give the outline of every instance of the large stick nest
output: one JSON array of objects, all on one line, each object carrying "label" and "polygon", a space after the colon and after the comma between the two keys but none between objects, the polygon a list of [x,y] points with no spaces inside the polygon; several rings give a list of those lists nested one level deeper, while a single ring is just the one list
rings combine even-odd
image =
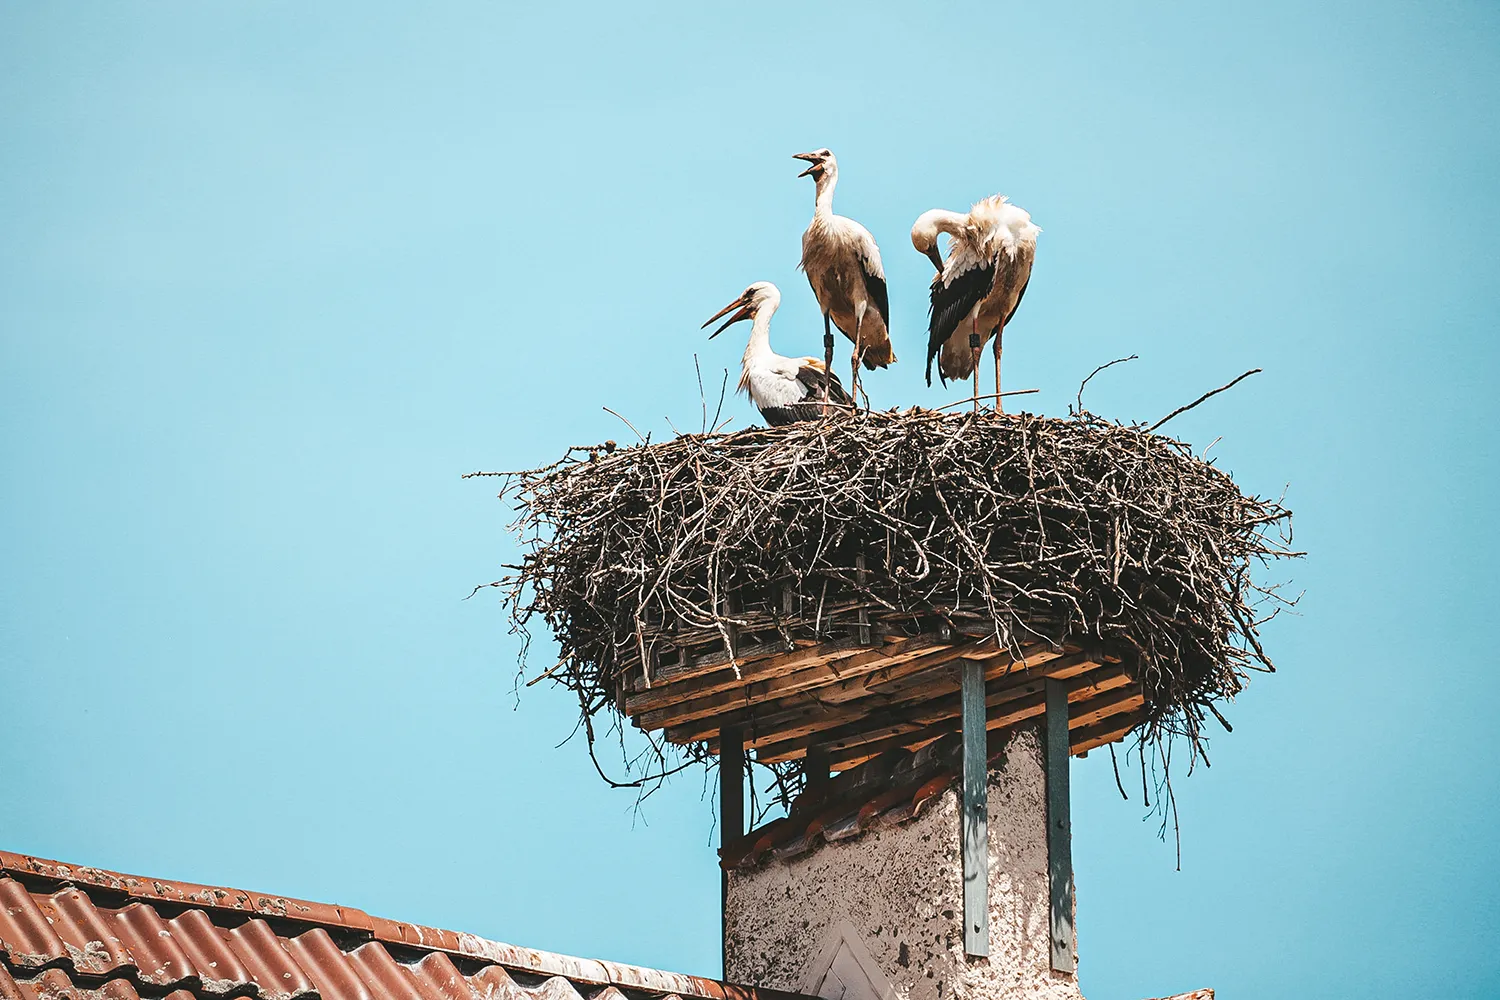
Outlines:
[{"label": "large stick nest", "polygon": [[[1274,589],[1253,578],[1255,567],[1289,554],[1290,514],[1279,502],[1244,494],[1227,475],[1175,440],[1083,413],[1067,419],[909,410],[721,434],[691,434],[639,446],[576,448],[557,463],[508,476],[501,495],[516,499],[523,559],[501,582],[514,627],[523,634],[540,614],[561,646],[561,662],[549,673],[578,695],[585,722],[618,702],[622,681],[665,648],[727,642],[733,630],[799,628],[829,635],[854,620],[894,625],[938,622],[966,633],[988,632],[1015,649],[1042,636],[1054,642],[1087,640],[1124,653],[1147,697],[1145,732],[1157,740],[1181,733],[1198,749],[1205,710],[1243,690],[1249,671],[1273,669],[1257,635]],[[774,595],[796,592],[795,612]]]}]

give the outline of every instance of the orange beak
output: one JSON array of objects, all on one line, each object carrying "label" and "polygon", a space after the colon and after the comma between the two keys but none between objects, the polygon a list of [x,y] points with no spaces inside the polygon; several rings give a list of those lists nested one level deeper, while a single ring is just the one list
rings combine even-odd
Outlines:
[{"label": "orange beak", "polygon": [[739,307],[739,312],[729,318],[710,335],[709,339],[712,339],[736,322],[751,318],[752,314],[747,298],[742,295],[707,320],[699,329],[706,328],[715,321]]}]

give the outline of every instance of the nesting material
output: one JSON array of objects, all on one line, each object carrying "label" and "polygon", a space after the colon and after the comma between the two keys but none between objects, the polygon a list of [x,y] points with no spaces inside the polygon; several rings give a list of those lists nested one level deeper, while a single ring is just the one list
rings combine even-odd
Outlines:
[{"label": "nesting material", "polygon": [[[1290,512],[1278,502],[1246,494],[1224,473],[1175,440],[1085,414],[1067,418],[908,410],[722,434],[692,435],[637,446],[576,448],[556,464],[506,476],[501,496],[515,499],[523,560],[500,582],[515,628],[525,636],[540,616],[561,646],[561,662],[548,674],[577,694],[586,720],[607,709],[630,715],[643,728],[672,715],[633,710],[701,697],[709,676],[739,701],[731,722],[752,727],[796,706],[769,701],[757,714],[749,694],[753,664],[800,656],[799,664],[857,662],[860,647],[932,659],[930,646],[951,643],[956,654],[1003,660],[1001,674],[1073,651],[1074,660],[1125,672],[1139,700],[1128,722],[1143,739],[1185,735],[1198,747],[1206,714],[1242,689],[1250,671],[1273,669],[1257,635],[1275,588],[1254,578],[1258,567],[1289,554]],[[771,737],[785,761],[859,726],[834,714],[822,729],[805,714],[795,742]],[[718,718],[710,711],[693,726],[666,727],[667,738],[707,752]],[[813,661],[805,651],[837,648],[844,659]],[[898,723],[902,702],[886,698],[884,711]]]}]

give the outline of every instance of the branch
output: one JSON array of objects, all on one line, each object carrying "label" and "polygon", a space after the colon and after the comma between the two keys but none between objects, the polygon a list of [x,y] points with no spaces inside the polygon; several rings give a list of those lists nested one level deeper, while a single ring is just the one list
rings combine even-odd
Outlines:
[{"label": "branch", "polygon": [[1151,433],[1168,421],[1176,416],[1193,408],[1215,395],[1227,390],[1251,375],[1263,372],[1259,367],[1246,372],[1225,385],[1206,393],[1192,402],[1173,411],[1146,429],[1146,433]]}]

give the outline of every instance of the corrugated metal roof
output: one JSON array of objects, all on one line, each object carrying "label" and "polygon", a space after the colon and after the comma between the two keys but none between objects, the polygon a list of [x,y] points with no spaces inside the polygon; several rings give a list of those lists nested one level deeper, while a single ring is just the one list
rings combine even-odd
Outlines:
[{"label": "corrugated metal roof", "polygon": [[460,933],[373,917],[361,910],[227,888],[136,877],[0,851],[0,1000],[136,1000],[250,997],[268,1000],[666,1000],[677,997],[710,1000],[791,1000],[797,995],[722,983],[714,980],[521,948]]}]

